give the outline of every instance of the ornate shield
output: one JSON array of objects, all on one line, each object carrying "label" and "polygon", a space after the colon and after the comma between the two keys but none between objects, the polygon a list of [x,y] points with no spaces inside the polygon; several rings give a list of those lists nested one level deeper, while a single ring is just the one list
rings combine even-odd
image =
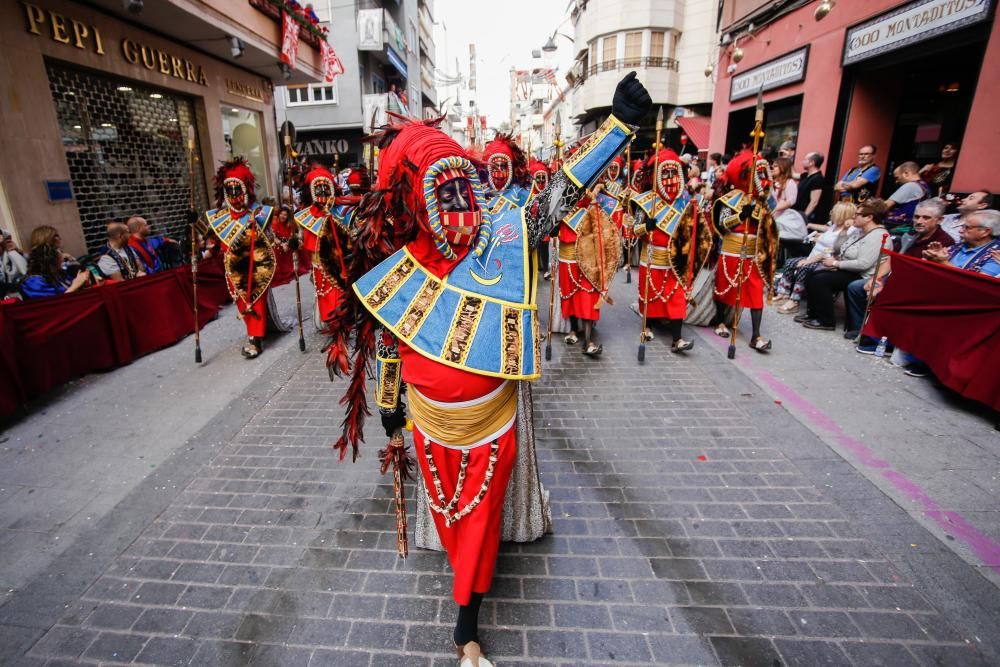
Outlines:
[{"label": "ornate shield", "polygon": [[253,251],[253,276],[249,297],[247,293],[250,265],[250,231],[244,231],[229,248],[224,257],[225,270],[233,288],[235,298],[239,298],[250,304],[255,303],[266,291],[273,279],[276,267],[276,258],[271,241],[266,234],[259,232],[255,235],[255,241]]},{"label": "ornate shield", "polygon": [[761,215],[758,224],[758,234],[755,258],[767,285],[769,290],[771,290],[777,266],[779,245],[779,230],[771,212],[766,205],[758,205]]},{"label": "ornate shield", "polygon": [[[677,226],[671,239],[669,258],[674,273],[687,292],[691,290],[690,284],[708,259],[713,244],[711,223],[697,209],[695,200],[687,204],[681,215],[681,219]],[[691,277],[689,282],[689,270]]]},{"label": "ornate shield", "polygon": [[608,215],[598,206],[591,205],[577,229],[578,238],[576,244],[578,265],[582,275],[603,295],[610,287],[613,278],[621,263],[621,234]]}]

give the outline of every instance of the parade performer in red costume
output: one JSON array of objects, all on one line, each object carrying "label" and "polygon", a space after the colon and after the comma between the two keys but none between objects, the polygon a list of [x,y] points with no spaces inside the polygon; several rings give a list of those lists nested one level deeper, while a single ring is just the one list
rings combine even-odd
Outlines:
[{"label": "parade performer in red costume", "polygon": [[240,156],[221,165],[216,175],[216,196],[218,208],[207,211],[205,215],[208,226],[222,242],[227,284],[240,318],[245,322],[248,339],[241,352],[245,358],[252,359],[260,355],[269,317],[276,319],[273,306],[269,307],[271,281],[274,275],[276,264],[272,231],[269,224],[273,213],[273,207],[256,205],[255,178],[247,162]]},{"label": "parade performer in red costume", "polygon": [[498,214],[511,209],[523,206],[528,202],[529,191],[526,187],[529,176],[527,156],[508,134],[498,133],[495,139],[487,144],[483,153],[483,160],[487,166],[489,188],[487,209],[492,214]]},{"label": "parade performer in red costume", "polygon": [[766,160],[746,149],[735,156],[729,163],[718,186],[720,192],[712,206],[714,228],[722,240],[721,253],[716,267],[715,298],[717,309],[714,321],[716,335],[727,338],[732,334],[725,320],[725,306],[735,307],[739,293],[739,306],[751,309],[752,333],[749,346],[760,354],[771,350],[772,342],[763,338],[760,331],[765,290],[771,290],[776,264],[778,233],[772,213],[776,205],[771,191],[770,168]]},{"label": "parade performer in red costume", "polygon": [[491,663],[480,654],[478,611],[492,580],[500,538],[501,510],[515,456],[516,381],[536,379],[541,373],[532,251],[632,138],[635,124],[652,105],[648,94],[632,72],[618,84],[610,117],[573,160],[568,160],[529,207],[491,215],[486,208],[486,192],[465,150],[428,122],[397,120],[378,138],[382,150],[378,182],[359,210],[363,220],[352,262],[354,296],[340,311],[346,324],[337,328],[331,344],[344,351],[347,330],[353,326],[356,336],[351,382],[343,401],[348,407],[343,436],[335,445],[343,454],[351,447],[356,456],[366,410],[365,379],[375,356],[376,398],[390,445],[383,454],[401,458],[400,433],[406,419],[402,393],[408,395],[416,455],[440,538],[454,573],[453,596],[459,608],[454,637],[461,667],[490,667]]},{"label": "parade performer in red costume", "polygon": [[547,186],[549,181],[550,171],[545,163],[535,159],[531,159],[528,165],[528,169],[531,180],[531,187],[528,200],[529,202],[539,195]]},{"label": "parade performer in red costume", "polygon": [[309,205],[295,213],[295,222],[303,228],[303,247],[312,255],[312,276],[315,288],[319,321],[325,323],[331,320],[348,285],[348,275],[347,266],[356,209],[360,196],[335,197],[336,188],[333,174],[327,169],[320,167],[310,171],[305,177],[304,202]]},{"label": "parade performer in red costume", "polygon": [[[693,347],[693,342],[682,338],[682,325],[686,315],[691,276],[696,273],[707,257],[711,244],[711,231],[705,226],[700,230],[696,220],[697,210],[683,183],[683,167],[676,153],[669,149],[661,149],[658,154],[647,159],[645,169],[647,190],[633,199],[637,209],[633,231],[635,237],[642,239],[639,255],[640,266],[638,280],[639,299],[636,310],[648,319],[668,319],[673,341],[671,351],[675,353],[685,352]],[[642,333],[646,340],[653,340],[652,332],[648,328]],[[691,260],[695,263],[690,270],[688,264]]]}]

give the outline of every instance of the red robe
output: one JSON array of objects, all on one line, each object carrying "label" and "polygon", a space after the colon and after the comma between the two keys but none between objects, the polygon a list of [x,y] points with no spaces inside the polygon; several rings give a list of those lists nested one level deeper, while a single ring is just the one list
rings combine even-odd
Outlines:
[{"label": "red robe", "polygon": [[[743,279],[739,306],[754,309],[763,309],[765,284],[761,271],[755,260],[755,239],[747,239],[746,257],[741,262],[738,250],[733,253],[722,251],[716,269],[715,300],[730,306],[735,306],[737,292],[738,276],[742,273]],[[732,233],[741,234],[746,227],[741,223],[732,229]],[[757,234],[757,222],[750,222],[750,234]]]},{"label": "red robe", "polygon": [[[233,300],[245,325],[248,337],[264,338],[266,332],[267,324],[267,304],[269,287],[258,298],[252,305],[247,313],[247,302],[240,297]],[[230,294],[236,294],[235,287],[227,273],[226,280]],[[224,254],[229,251],[228,245],[220,242]],[[248,229],[245,234],[251,234]],[[258,228],[257,233],[261,233]]]},{"label": "red robe", "polygon": [[[686,295],[685,291],[671,268],[652,266],[647,284],[647,253],[641,252],[638,282],[640,312],[650,318],[683,319],[686,315]],[[647,232],[646,238],[655,246],[669,247],[672,239],[660,229],[654,229],[651,233]],[[647,314],[647,300],[651,301]],[[649,297],[647,297],[647,285],[649,286]]]},{"label": "red robe", "polygon": [[[325,322],[332,319],[334,312],[344,296],[344,292],[335,281],[331,280],[322,264],[317,252],[319,248],[319,236],[304,228],[302,245],[312,258],[311,270],[314,283],[320,318]],[[335,225],[331,215],[327,214],[325,225]],[[324,214],[314,208],[313,213],[318,216]]]},{"label": "red robe", "polygon": [[[598,302],[600,295],[587,278],[583,276],[575,260],[570,261],[560,258],[558,274],[562,317],[566,319],[573,317],[585,320],[598,321],[600,316],[600,310],[594,307]],[[575,243],[578,235],[563,223],[559,229],[559,243]]]}]

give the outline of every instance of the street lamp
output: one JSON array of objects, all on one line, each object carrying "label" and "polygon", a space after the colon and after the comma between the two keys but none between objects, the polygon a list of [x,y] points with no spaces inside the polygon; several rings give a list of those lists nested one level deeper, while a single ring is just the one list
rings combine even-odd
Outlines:
[{"label": "street lamp", "polygon": [[555,38],[557,35],[562,36],[567,39],[572,43],[575,39],[561,32],[555,31],[548,38],[545,44],[541,48],[542,51],[546,53],[552,53],[557,51],[558,47],[555,42]]},{"label": "street lamp", "polygon": [[823,0],[817,7],[814,13],[814,17],[816,21],[821,21],[831,12],[835,5],[835,0]]}]

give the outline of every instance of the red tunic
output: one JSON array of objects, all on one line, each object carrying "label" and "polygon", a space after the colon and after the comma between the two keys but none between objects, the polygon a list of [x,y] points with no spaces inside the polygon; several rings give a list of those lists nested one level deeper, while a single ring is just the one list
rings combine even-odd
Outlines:
[{"label": "red tunic", "polygon": [[[303,229],[303,248],[309,252],[312,259],[311,268],[320,318],[324,323],[333,318],[334,313],[344,296],[344,292],[328,276],[317,253],[319,248],[319,237],[307,229]],[[325,224],[330,225],[335,224],[329,217]]]},{"label": "red tunic", "polygon": [[[752,309],[761,309],[764,305],[764,297],[765,283],[759,267],[755,260],[755,241],[760,239],[748,238],[746,256],[741,262],[739,252],[728,252],[724,250],[721,254],[716,269],[715,300],[730,306],[735,306],[740,274],[743,280],[740,292],[740,306]],[[731,230],[738,235],[744,231],[744,224],[739,224]],[[756,223],[750,226],[751,234],[756,233]]]},{"label": "red tunic", "polygon": [[[686,293],[672,269],[666,267],[652,266],[647,284],[647,252],[641,252],[638,282],[640,314],[646,313],[648,318],[683,319],[686,315]],[[646,235],[652,244],[661,248],[668,248],[672,239],[660,230],[656,229]],[[651,301],[649,305],[647,314],[647,301]],[[649,297],[647,297],[647,285],[649,289]]]},{"label": "red tunic", "polygon": [[[562,317],[566,320],[570,317],[593,321],[600,320],[600,310],[595,308],[600,296],[588,279],[582,274],[575,260],[566,260],[560,257],[558,274]],[[577,239],[577,234],[564,224],[559,227],[559,243],[575,243]]]},{"label": "red tunic", "polygon": [[[245,325],[248,337],[256,337],[261,338],[265,336],[267,325],[267,295],[270,288],[260,295],[260,296],[247,312],[247,302],[241,298],[235,298],[235,304]],[[235,288],[227,272],[226,280],[230,294],[236,294]],[[220,243],[225,254],[229,249],[226,244]]]}]

